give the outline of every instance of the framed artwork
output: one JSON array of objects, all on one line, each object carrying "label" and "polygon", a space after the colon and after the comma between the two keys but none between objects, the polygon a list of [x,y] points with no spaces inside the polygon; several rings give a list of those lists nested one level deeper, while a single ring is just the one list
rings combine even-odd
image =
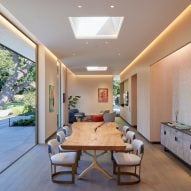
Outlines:
[{"label": "framed artwork", "polygon": [[49,112],[54,112],[54,100],[55,102],[54,97],[54,86],[53,85],[49,85]]},{"label": "framed artwork", "polygon": [[108,88],[98,88],[98,102],[108,102]]}]

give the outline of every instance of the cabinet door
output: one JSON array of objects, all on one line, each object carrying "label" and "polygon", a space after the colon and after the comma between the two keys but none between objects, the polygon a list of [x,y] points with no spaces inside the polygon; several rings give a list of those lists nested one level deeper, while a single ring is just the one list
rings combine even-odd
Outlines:
[{"label": "cabinet door", "polygon": [[184,143],[183,138],[184,134],[182,132],[175,130],[174,129],[173,140],[174,144],[173,145],[172,151],[179,157],[183,159],[183,141]]},{"label": "cabinet door", "polygon": [[161,125],[161,144],[164,146],[166,146],[165,142],[166,140],[166,126],[162,124]]},{"label": "cabinet door", "polygon": [[166,148],[173,152],[174,148],[174,133],[175,135],[174,129],[170,128],[171,127],[166,126],[166,141],[165,139]]},{"label": "cabinet door", "polygon": [[191,136],[186,134],[184,134],[183,138],[184,136],[183,151],[183,160],[189,164],[190,166],[191,164]]}]

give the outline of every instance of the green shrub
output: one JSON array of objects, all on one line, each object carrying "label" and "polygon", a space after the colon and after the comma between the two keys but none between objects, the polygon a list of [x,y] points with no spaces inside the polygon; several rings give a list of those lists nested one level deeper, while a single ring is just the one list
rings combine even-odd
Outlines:
[{"label": "green shrub", "polygon": [[35,126],[35,118],[33,115],[31,118],[27,119],[21,119],[17,121],[14,121],[12,125],[13,126]]}]

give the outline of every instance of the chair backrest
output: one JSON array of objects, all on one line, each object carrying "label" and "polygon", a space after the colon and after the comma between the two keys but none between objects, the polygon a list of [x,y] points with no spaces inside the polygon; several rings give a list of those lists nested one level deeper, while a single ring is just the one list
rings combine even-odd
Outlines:
[{"label": "chair backrest", "polygon": [[128,143],[132,143],[135,138],[135,132],[131,131],[127,131],[126,135],[126,139]]},{"label": "chair backrest", "polygon": [[48,153],[51,155],[55,155],[53,154],[59,153],[59,144],[57,140],[56,139],[52,139],[48,141]]},{"label": "chair backrest", "polygon": [[132,143],[133,147],[134,153],[139,156],[142,157],[144,152],[144,144],[141,140],[135,139],[134,139]]},{"label": "chair backrest", "polygon": [[57,131],[56,138],[57,140],[60,144],[64,142],[65,138],[65,134],[64,131],[59,131],[58,133]]},{"label": "chair backrest", "polygon": [[124,135],[126,135],[127,131],[129,131],[129,126],[123,126],[122,129]]},{"label": "chair backrest", "polygon": [[65,134],[65,136],[69,136],[71,134],[70,129],[68,126],[63,126],[62,129]]},{"label": "chair backrest", "polygon": [[115,120],[115,116],[116,116],[115,112],[111,113],[105,113],[103,116],[104,122],[114,122]]}]

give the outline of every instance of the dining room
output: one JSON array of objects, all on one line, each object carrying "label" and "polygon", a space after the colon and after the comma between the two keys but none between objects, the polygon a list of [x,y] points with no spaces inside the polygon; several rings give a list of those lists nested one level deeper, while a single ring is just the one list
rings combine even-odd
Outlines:
[{"label": "dining room", "polygon": [[[145,0],[144,2],[123,0],[119,2],[102,0],[92,1],[65,0],[56,2],[49,0],[45,3],[41,1],[17,0],[13,1],[5,0],[0,0],[0,24],[17,36],[16,41],[6,40],[8,33],[4,30],[0,30],[0,44],[6,43],[6,47],[11,49],[11,45],[15,47],[15,52],[24,52],[28,50],[18,45],[21,38],[28,46],[35,45],[35,55],[36,71],[29,74],[29,78],[34,79],[36,84],[35,104],[35,131],[34,135],[35,145],[16,160],[11,163],[0,175],[0,191],[27,191],[93,190],[98,191],[103,190],[162,191],[190,191],[191,181],[191,173],[190,169],[191,161],[191,121],[190,116],[191,76],[190,58],[191,45],[190,33],[191,9],[190,0],[172,0],[155,2],[151,0]],[[15,88],[20,82],[25,82],[25,78],[17,79],[27,71],[21,69],[10,83],[4,83],[5,91],[8,84]],[[116,115],[114,108],[114,80],[117,76],[119,81],[118,102],[119,109]],[[6,93],[21,94],[29,88],[22,90],[0,92],[2,102]],[[9,56],[15,63],[19,60],[23,68],[27,67],[23,61],[24,57],[19,59]],[[14,142],[4,138],[2,144],[15,146],[18,142]],[[5,63],[4,54],[0,54],[0,67]],[[19,139],[10,133],[9,137],[13,140]],[[31,136],[19,135],[30,141]],[[34,87],[34,82],[30,82],[30,88]],[[7,77],[8,73],[4,73],[2,77]],[[17,147],[14,151],[20,151]],[[11,69],[16,70],[17,66]]]}]

